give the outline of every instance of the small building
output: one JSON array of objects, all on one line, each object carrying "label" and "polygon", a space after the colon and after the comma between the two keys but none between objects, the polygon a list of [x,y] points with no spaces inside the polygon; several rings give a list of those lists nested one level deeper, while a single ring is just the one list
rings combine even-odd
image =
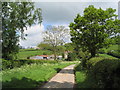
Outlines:
[{"label": "small building", "polygon": [[38,55],[36,56],[30,57],[30,59],[49,59],[48,55]]},{"label": "small building", "polygon": [[[37,60],[35,59],[47,60],[47,59],[50,60],[54,60],[54,55],[35,55],[37,56],[33,56],[28,59],[34,59]],[[57,59],[62,60],[62,56],[56,56]]]},{"label": "small building", "polygon": [[57,56],[57,59],[62,60],[62,56]]}]

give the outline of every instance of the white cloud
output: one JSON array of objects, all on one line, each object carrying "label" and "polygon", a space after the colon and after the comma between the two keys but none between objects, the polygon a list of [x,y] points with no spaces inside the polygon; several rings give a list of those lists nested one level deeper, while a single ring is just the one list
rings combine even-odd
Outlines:
[{"label": "white cloud", "polygon": [[[84,9],[90,5],[94,5],[96,9],[97,8],[99,8],[100,7],[105,10],[107,9],[105,8],[110,8],[110,7],[114,9],[116,9],[116,14],[118,14],[118,2],[108,2],[110,1],[106,2],[107,1],[103,2],[99,0],[98,1],[100,2],[87,2],[89,1],[85,2],[46,2],[48,3],[44,2],[35,2],[35,4],[36,8],[40,8],[42,9],[43,23],[44,25],[59,24],[70,24],[68,23],[73,22],[74,19],[78,13],[81,15],[83,14]],[[70,1],[72,0],[68,0]]]},{"label": "white cloud", "polygon": [[120,0],[30,0],[33,2],[118,2]]},{"label": "white cloud", "polygon": [[26,39],[27,40],[21,40],[20,38],[20,45],[26,47],[35,46],[39,44],[43,39],[42,38],[42,32],[44,31],[44,27],[41,23],[41,27],[40,25],[36,25],[26,28],[28,29],[23,32],[26,34],[27,34]]}]

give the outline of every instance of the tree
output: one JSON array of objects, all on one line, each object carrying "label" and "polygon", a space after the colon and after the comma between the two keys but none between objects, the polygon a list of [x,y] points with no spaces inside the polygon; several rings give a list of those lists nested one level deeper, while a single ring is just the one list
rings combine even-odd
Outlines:
[{"label": "tree", "polygon": [[66,27],[65,29],[65,26],[48,26],[46,32],[45,30],[43,39],[44,41],[43,42],[48,44],[52,47],[54,55],[54,60],[56,60],[57,51],[57,47],[60,45],[63,45],[66,41],[69,35],[69,33],[68,35],[69,31]]},{"label": "tree", "polygon": [[2,58],[7,59],[14,59],[15,54],[18,52],[19,48],[19,38],[25,39],[24,38],[24,30],[27,29],[27,26],[31,26],[31,25],[36,23],[36,22],[40,24],[42,21],[41,14],[41,10],[40,8],[36,9],[34,7],[34,3],[30,2],[2,2],[2,31],[3,29],[2,36]]},{"label": "tree", "polygon": [[44,44],[43,42],[39,44],[38,47],[44,50],[50,50],[51,52],[52,48],[49,44],[45,43]]},{"label": "tree", "polygon": [[66,51],[73,51],[74,48],[74,44],[72,43],[67,43],[64,45],[66,49]]},{"label": "tree", "polygon": [[120,29],[120,20],[117,19],[117,15],[115,14],[114,14],[116,10],[111,8],[109,8],[105,10],[104,10],[100,8],[98,9],[96,8],[92,5],[91,5],[87,8],[85,8],[83,16],[82,17],[79,13],[76,18],[75,18],[73,23],[70,23],[69,28],[70,26],[70,32],[72,39],[71,37],[71,41],[77,45],[79,46],[77,47],[81,47],[83,51],[89,51],[87,52],[91,53],[91,57],[94,57],[99,49],[109,45],[111,41],[111,36],[113,36],[117,34]]}]

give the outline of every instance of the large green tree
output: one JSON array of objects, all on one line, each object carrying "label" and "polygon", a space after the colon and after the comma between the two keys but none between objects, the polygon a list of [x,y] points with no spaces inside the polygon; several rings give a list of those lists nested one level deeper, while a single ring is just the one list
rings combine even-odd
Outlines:
[{"label": "large green tree", "polygon": [[2,35],[2,57],[5,59],[14,59],[15,54],[18,52],[19,48],[19,43],[18,45],[19,39],[20,38],[24,39],[24,30],[26,30],[28,26],[30,26],[36,23],[36,22],[40,24],[42,22],[41,13],[41,9],[39,8],[35,9],[34,3],[32,2],[2,2],[2,32],[3,30]]},{"label": "large green tree", "polygon": [[71,38],[72,42],[76,44],[77,46],[82,48],[83,51],[87,51],[91,53],[91,57],[94,57],[99,49],[109,45],[111,42],[111,37],[116,36],[120,29],[120,20],[117,19],[117,15],[115,14],[114,14],[116,10],[111,8],[109,8],[105,10],[104,10],[100,8],[98,9],[96,8],[92,5],[88,6],[90,7],[85,8],[83,16],[82,17],[79,13],[77,16],[74,20],[75,21],[69,24],[70,28],[71,32],[70,30]]}]

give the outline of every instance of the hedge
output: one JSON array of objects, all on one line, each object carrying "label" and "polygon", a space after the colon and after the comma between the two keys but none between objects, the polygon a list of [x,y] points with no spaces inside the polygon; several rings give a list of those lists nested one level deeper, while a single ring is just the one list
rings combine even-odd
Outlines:
[{"label": "hedge", "polygon": [[86,64],[87,64],[87,68],[90,69],[98,62],[104,59],[104,57],[95,57],[91,58],[90,60],[88,60]]},{"label": "hedge", "polygon": [[11,69],[15,67],[19,67],[26,64],[31,64],[35,63],[38,64],[49,63],[53,64],[57,63],[57,61],[49,60],[33,60],[27,59],[21,60],[23,59],[19,60],[12,60],[14,61],[10,60],[6,60],[2,59],[2,70],[10,68],[8,69]]},{"label": "hedge", "polygon": [[88,65],[90,65],[89,75],[90,73],[91,75],[96,81],[96,83],[97,87],[102,88],[120,88],[120,60],[116,59],[108,59],[100,58],[94,57],[96,58],[93,58],[88,61]]}]

